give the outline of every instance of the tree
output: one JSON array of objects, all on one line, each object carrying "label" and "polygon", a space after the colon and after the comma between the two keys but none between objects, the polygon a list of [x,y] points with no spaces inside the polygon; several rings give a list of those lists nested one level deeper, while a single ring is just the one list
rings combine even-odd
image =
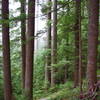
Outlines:
[{"label": "tree", "polygon": [[2,0],[2,18],[3,22],[2,27],[2,37],[3,51],[3,64],[4,78],[4,100],[12,100],[12,91],[11,76],[11,69],[10,54],[10,46],[9,31],[9,0]]},{"label": "tree", "polygon": [[47,39],[47,49],[49,52],[46,59],[45,73],[45,80],[47,84],[48,82],[51,83],[51,73],[50,69],[51,63],[51,21],[50,23],[51,19],[51,4],[50,6],[51,0],[48,0],[48,7],[49,5],[48,9],[49,8],[47,13],[48,27],[47,32],[48,30]]},{"label": "tree", "polygon": [[82,72],[82,40],[81,27],[81,0],[79,0],[78,4],[79,4],[78,8],[78,12],[79,16],[78,14],[79,24],[79,81],[80,91],[82,91],[82,75],[83,77]]},{"label": "tree", "polygon": [[57,0],[54,0],[53,3],[53,21],[52,34],[52,59],[51,57],[52,61],[51,74],[51,86],[54,86],[56,82],[56,76],[55,78],[56,74],[55,76],[56,72],[56,69],[54,67],[55,64],[57,64]]},{"label": "tree", "polygon": [[25,44],[26,38],[25,33],[26,35],[26,18],[25,20],[26,12],[26,0],[21,0],[21,17],[22,15],[21,24],[21,38],[22,52],[22,78],[23,82],[22,83],[24,89],[25,85],[25,69],[26,63],[25,65],[26,51],[26,45]]},{"label": "tree", "polygon": [[87,70],[87,74],[89,82],[89,89],[90,87],[94,88],[95,83],[97,82],[97,77],[96,79],[97,75],[96,73],[97,69],[97,55],[98,41],[98,37],[99,29],[98,31],[99,19],[99,0],[89,0],[89,4],[88,2],[89,8],[89,22],[88,37],[88,59]]},{"label": "tree", "polygon": [[80,8],[81,4],[81,1],[80,0],[76,0],[75,3],[75,11],[76,9],[75,14],[76,14],[75,19],[75,28],[74,26],[75,30],[75,66],[74,79],[74,87],[78,86],[79,84],[79,40],[80,36],[79,38],[80,30],[80,19],[79,21],[80,17],[80,12],[81,6]]},{"label": "tree", "polygon": [[32,99],[33,93],[32,94],[33,86],[33,67],[34,63],[33,65],[34,57],[34,39],[35,25],[35,0],[28,0],[28,26],[27,27],[28,31],[26,35],[26,66],[25,81],[25,95],[27,98],[27,100],[32,100],[33,98]]}]

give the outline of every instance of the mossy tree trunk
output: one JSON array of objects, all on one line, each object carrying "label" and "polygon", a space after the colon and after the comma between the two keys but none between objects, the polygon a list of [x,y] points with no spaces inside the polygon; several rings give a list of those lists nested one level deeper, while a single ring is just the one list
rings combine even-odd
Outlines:
[{"label": "mossy tree trunk", "polygon": [[53,21],[52,34],[52,61],[51,74],[51,85],[52,87],[55,86],[56,82],[56,71],[57,71],[55,67],[54,69],[54,65],[57,64],[57,0],[53,0]]}]

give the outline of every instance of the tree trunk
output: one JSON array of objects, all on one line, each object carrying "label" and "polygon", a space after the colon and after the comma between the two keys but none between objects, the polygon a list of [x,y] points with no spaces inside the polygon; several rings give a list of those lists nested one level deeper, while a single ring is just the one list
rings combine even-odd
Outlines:
[{"label": "tree trunk", "polygon": [[2,36],[3,50],[3,64],[4,78],[4,100],[12,100],[12,91],[11,76],[11,70],[10,55],[10,46],[9,31],[9,21],[8,23],[9,17],[9,0],[2,0],[2,17],[3,21],[2,28]]},{"label": "tree trunk", "polygon": [[75,66],[74,79],[74,87],[77,87],[79,84],[79,39],[80,27],[80,23],[79,19],[80,15],[80,5],[81,1],[80,0],[76,0],[75,8],[76,10],[75,15],[76,13],[75,19],[76,23],[75,21]]},{"label": "tree trunk", "polygon": [[56,77],[55,73],[56,75],[56,70],[53,65],[56,64],[57,64],[57,0],[54,0],[53,3],[53,29],[52,33],[53,31],[52,38],[52,61],[51,74],[51,86],[53,87],[55,85],[56,81]]},{"label": "tree trunk", "polygon": [[22,52],[22,85],[24,89],[25,85],[25,69],[26,63],[25,65],[26,53],[26,47],[25,42],[26,44],[25,40],[26,42],[26,35],[25,37],[26,31],[26,18],[25,20],[26,14],[26,0],[21,0],[21,16],[24,15],[24,17],[25,18],[21,19],[21,38]]},{"label": "tree trunk", "polygon": [[99,34],[98,30],[99,32],[98,28],[99,24],[98,26],[99,22],[99,0],[89,0],[89,28],[88,32],[89,30],[88,35],[88,59],[87,70],[87,74],[89,82],[89,88],[92,87],[93,88],[95,83],[97,82],[97,77],[96,79],[97,76],[97,72],[96,74],[97,68],[97,54],[98,40],[98,32]]},{"label": "tree trunk", "polygon": [[34,39],[35,25],[35,0],[28,0],[28,24],[27,28],[28,26],[28,31],[26,35],[26,43],[27,41],[26,46],[26,66],[25,81],[25,95],[27,100],[33,100],[33,74],[34,68],[33,70],[34,66],[33,68],[34,63],[33,65],[34,57]]},{"label": "tree trunk", "polygon": [[80,90],[82,93],[82,75],[83,77],[82,72],[83,68],[82,67],[82,42],[81,29],[81,0],[80,0],[78,8],[79,19],[78,17],[79,21],[79,82]]},{"label": "tree trunk", "polygon": [[[47,63],[45,67],[45,80],[47,84],[49,83],[50,85],[51,81],[51,73],[50,69],[51,65],[51,23],[49,23],[48,28],[47,32],[48,30],[47,38],[47,50],[49,50],[49,53],[46,58],[47,59],[46,62]],[[51,6],[48,12],[47,17],[48,21],[51,21]],[[48,0],[48,4],[51,3],[51,0]]]}]

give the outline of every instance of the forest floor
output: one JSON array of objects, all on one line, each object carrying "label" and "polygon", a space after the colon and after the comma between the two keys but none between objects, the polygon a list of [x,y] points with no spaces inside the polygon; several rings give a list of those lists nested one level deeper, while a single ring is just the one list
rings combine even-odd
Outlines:
[{"label": "forest floor", "polygon": [[[67,81],[65,84],[61,84],[54,87],[55,88],[50,88],[47,90],[43,89],[36,91],[34,95],[36,95],[34,97],[35,99],[33,100],[79,100],[80,92],[80,87],[74,88],[73,87],[73,82],[72,81]],[[83,93],[87,93],[87,90],[88,84],[86,79],[84,79],[83,82],[83,87],[82,85],[83,89]],[[99,95],[98,99],[99,98],[98,100],[100,100],[100,92],[98,93]]]},{"label": "forest floor", "polygon": [[[38,98],[38,100],[79,100],[80,94],[80,87],[74,88],[73,87],[73,83],[70,81],[67,82],[67,83],[60,85],[55,88],[51,89],[47,91],[44,91],[44,94],[42,91],[43,95],[39,98],[41,99]],[[87,85],[87,80],[83,80],[83,87],[82,85],[83,89],[83,94],[86,93],[87,93],[87,89],[88,83]],[[97,98],[99,98],[98,100],[100,100],[100,99],[100,98],[100,97]],[[99,95],[100,96],[100,93]]]},{"label": "forest floor", "polygon": [[73,89],[72,84],[68,83],[69,84],[65,84],[60,88],[54,92],[54,91],[50,93],[45,93],[43,94],[48,94],[48,95],[40,98],[39,100],[66,100],[67,97],[67,100],[76,100],[74,99],[79,97],[79,90],[80,92],[79,88],[74,88]]}]

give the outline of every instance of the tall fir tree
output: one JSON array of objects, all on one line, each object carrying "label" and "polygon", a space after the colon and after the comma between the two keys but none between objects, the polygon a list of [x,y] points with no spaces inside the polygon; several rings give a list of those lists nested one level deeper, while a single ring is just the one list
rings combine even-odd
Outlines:
[{"label": "tall fir tree", "polygon": [[97,53],[98,45],[98,41],[99,27],[98,28],[99,24],[99,0],[89,0],[89,4],[88,2],[89,8],[89,22],[88,37],[88,59],[87,70],[87,74],[89,82],[89,89],[90,87],[94,88],[94,86],[97,81],[97,57],[98,51]]},{"label": "tall fir tree", "polygon": [[48,6],[47,19],[48,23],[47,34],[47,49],[49,52],[46,58],[46,62],[45,71],[45,80],[47,85],[51,83],[51,69],[50,71],[51,65],[51,0],[48,0]]},{"label": "tall fir tree", "polygon": [[26,35],[26,65],[25,80],[25,91],[26,99],[29,100],[33,100],[33,78],[34,64],[34,39],[35,25],[35,0],[28,0],[28,23],[27,27],[28,31]]},{"label": "tall fir tree", "polygon": [[10,53],[10,44],[9,29],[9,0],[2,0],[2,18],[3,22],[2,27],[2,38],[3,52],[3,65],[4,79],[4,100],[12,100],[12,91],[11,76],[11,68]]},{"label": "tall fir tree", "polygon": [[22,83],[23,89],[25,86],[25,75],[26,61],[25,63],[26,55],[26,0],[22,0],[20,1],[21,3],[21,17],[22,15],[21,24],[21,43],[22,49],[21,47],[22,51],[22,81],[23,79]]},{"label": "tall fir tree", "polygon": [[53,65],[56,64],[57,64],[57,0],[53,0],[53,21],[52,34],[52,55],[51,53],[52,57],[51,59],[52,59],[51,75],[51,85],[52,87],[55,86],[56,82],[56,71],[57,71]]}]

